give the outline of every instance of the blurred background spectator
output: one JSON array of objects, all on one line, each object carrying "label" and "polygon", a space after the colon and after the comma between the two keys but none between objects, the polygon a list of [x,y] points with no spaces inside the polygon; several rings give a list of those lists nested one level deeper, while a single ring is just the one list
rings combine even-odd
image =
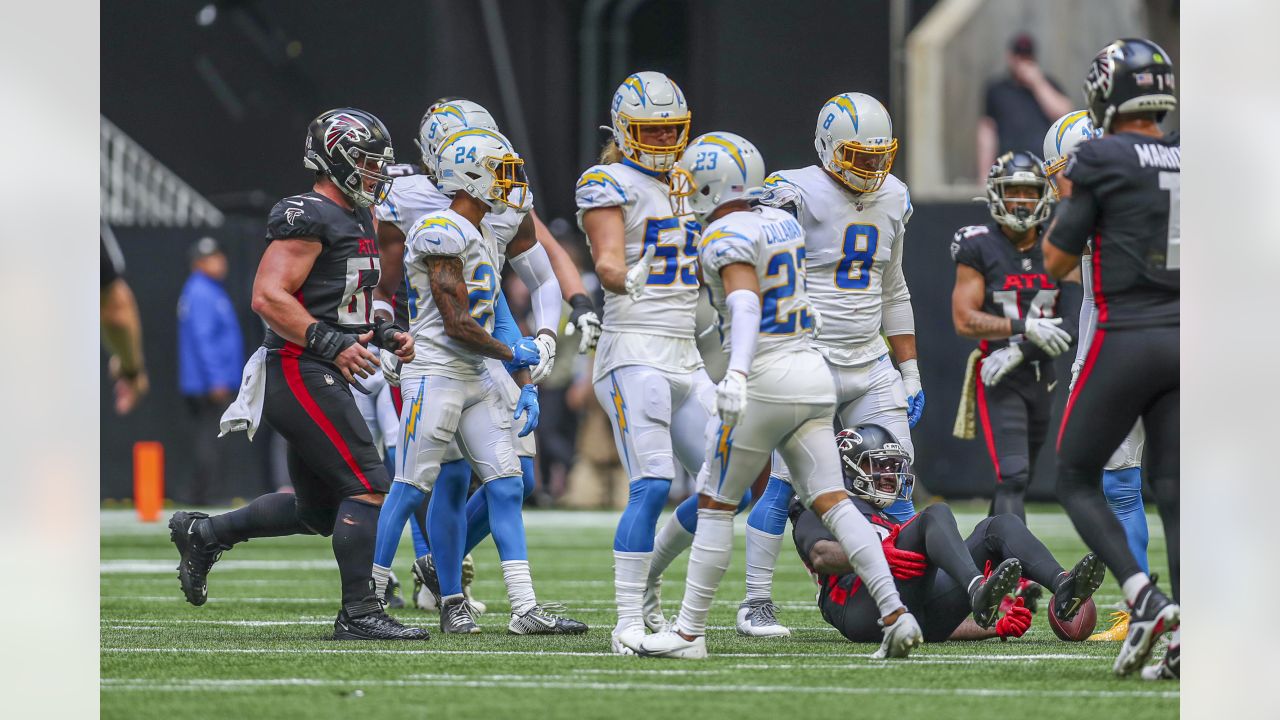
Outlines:
[{"label": "blurred background spectator", "polygon": [[124,258],[110,226],[103,222],[100,235],[101,257],[100,310],[100,324],[102,339],[110,353],[109,370],[115,382],[113,389],[115,411],[121,415],[129,414],[148,389],[148,378],[143,361],[141,320],[135,296],[124,278]]},{"label": "blurred background spectator", "polygon": [[209,500],[209,489],[221,479],[217,434],[220,417],[237,392],[245,358],[241,330],[233,304],[223,284],[228,272],[228,261],[217,241],[206,236],[195,243],[189,251],[191,272],[183,288],[178,304],[178,347],[179,385],[190,415],[195,463],[186,501],[202,505]]},{"label": "blurred background spectator", "polygon": [[1056,119],[1076,109],[1074,103],[1063,92],[1057,81],[1046,75],[1037,61],[1035,41],[1029,33],[1020,33],[1012,38],[1006,58],[1008,74],[991,80],[986,86],[984,116],[979,120],[977,138],[977,181],[984,182],[996,157],[1006,152],[1018,150],[1040,154],[1045,133]]}]

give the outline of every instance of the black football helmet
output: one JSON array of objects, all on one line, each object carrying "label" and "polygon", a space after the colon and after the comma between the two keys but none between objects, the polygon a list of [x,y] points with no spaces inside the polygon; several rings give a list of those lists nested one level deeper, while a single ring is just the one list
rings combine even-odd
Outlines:
[{"label": "black football helmet", "polygon": [[[1017,232],[1023,232],[1047,220],[1051,210],[1048,180],[1045,174],[1043,163],[1034,153],[1023,151],[1012,151],[1001,155],[991,167],[986,184],[987,201],[990,213],[996,222]],[[1012,186],[1032,186],[1038,188],[1039,194],[1038,199],[1006,198],[1006,189]]]},{"label": "black football helmet", "polygon": [[840,454],[845,488],[851,496],[864,500],[883,510],[901,499],[911,499],[916,476],[911,472],[911,457],[891,432],[879,425],[865,424],[840,431],[836,436],[837,446]]},{"label": "black football helmet", "polygon": [[[304,167],[325,174],[358,206],[363,207],[379,204],[386,198],[393,180],[386,169],[395,162],[393,149],[388,130],[380,120],[370,113],[352,108],[339,108],[324,112],[311,122],[308,129],[304,157]],[[370,180],[373,187],[365,187]]]},{"label": "black football helmet", "polygon": [[1104,133],[1109,132],[1115,114],[1143,112],[1154,112],[1158,122],[1169,111],[1177,108],[1175,72],[1171,60],[1162,48],[1150,40],[1139,38],[1128,38],[1115,41],[1102,50],[1094,59],[1084,82],[1085,98],[1093,125]]}]

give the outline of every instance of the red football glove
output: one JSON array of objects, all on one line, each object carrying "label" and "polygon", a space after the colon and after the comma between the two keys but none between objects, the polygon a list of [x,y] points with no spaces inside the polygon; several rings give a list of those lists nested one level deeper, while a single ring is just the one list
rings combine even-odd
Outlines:
[{"label": "red football glove", "polygon": [[882,540],[882,547],[893,577],[898,580],[908,580],[921,577],[927,568],[927,559],[925,555],[915,552],[896,548],[895,545],[901,526],[894,526],[890,533]]},{"label": "red football glove", "polygon": [[1032,623],[1032,613],[1026,608],[1022,597],[1018,597],[1009,608],[1005,615],[998,620],[994,628],[997,636],[1001,638],[1020,637],[1029,629]]}]

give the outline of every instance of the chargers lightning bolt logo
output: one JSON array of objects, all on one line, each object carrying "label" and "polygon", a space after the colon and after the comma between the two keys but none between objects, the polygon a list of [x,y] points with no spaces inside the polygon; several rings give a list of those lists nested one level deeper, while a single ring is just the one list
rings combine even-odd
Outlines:
[{"label": "chargers lightning bolt logo", "polygon": [[409,444],[411,440],[415,439],[422,408],[425,383],[419,385],[417,394],[407,412],[403,423],[402,452],[400,459],[402,473],[404,471],[409,454]]},{"label": "chargers lightning bolt logo", "polygon": [[850,117],[855,132],[857,132],[859,123],[857,114],[857,110],[851,98],[846,95],[839,95],[828,100],[827,105],[834,105]]},{"label": "chargers lightning bolt logo", "polygon": [[610,188],[617,192],[624,202],[626,201],[626,193],[618,182],[607,173],[599,169],[593,169],[584,173],[580,178],[577,184],[577,188],[583,188],[592,185],[597,185],[603,188]]},{"label": "chargers lightning bolt logo", "polygon": [[745,181],[746,176],[745,161],[742,155],[740,148],[726,138],[712,134],[704,136],[699,143],[711,144],[723,149],[729,154],[742,174]]},{"label": "chargers lightning bolt logo", "polygon": [[713,459],[719,462],[719,480],[717,486],[717,490],[721,489],[727,473],[732,447],[732,426],[726,426],[721,422],[718,431],[718,438],[715,453]]},{"label": "chargers lightning bolt logo", "polygon": [[615,413],[617,429],[620,437],[624,456],[624,463],[629,470],[629,452],[627,448],[626,437],[629,430],[626,412],[627,406],[615,377],[611,377],[612,383],[611,398]]}]

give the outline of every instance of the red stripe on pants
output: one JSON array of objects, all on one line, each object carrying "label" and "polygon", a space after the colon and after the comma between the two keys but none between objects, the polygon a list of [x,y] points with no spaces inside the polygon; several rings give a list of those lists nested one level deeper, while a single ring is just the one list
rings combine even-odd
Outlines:
[{"label": "red stripe on pants", "polygon": [[1101,328],[1096,328],[1086,359],[1074,388],[1070,395],[1065,408],[1056,443],[1056,450],[1060,452],[1062,438],[1076,401],[1087,381],[1094,367],[1105,337],[1106,331]]},{"label": "red stripe on pants", "polygon": [[299,403],[310,417],[321,429],[340,454],[349,468],[368,491],[375,492],[357,463],[347,444],[336,428],[318,405],[306,387],[300,372],[300,366],[297,356],[288,352],[281,352],[282,369],[288,386]]},{"label": "red stripe on pants", "polygon": [[981,369],[984,358],[978,360],[975,370],[976,390],[979,414],[984,433],[984,437],[989,454],[995,470],[997,483],[1003,483],[998,456],[995,445],[987,405],[985,386],[981,378]]}]

